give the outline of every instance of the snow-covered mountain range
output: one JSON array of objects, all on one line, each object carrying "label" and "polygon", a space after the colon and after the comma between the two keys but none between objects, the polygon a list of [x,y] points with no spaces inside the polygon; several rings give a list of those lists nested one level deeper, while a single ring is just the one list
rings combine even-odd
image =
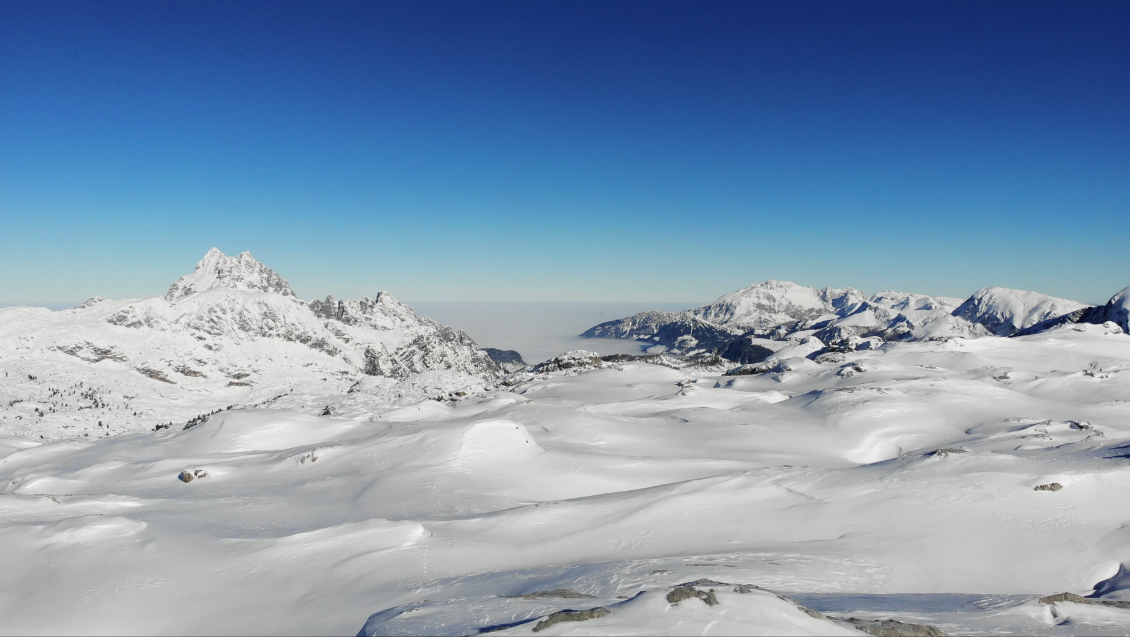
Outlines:
[{"label": "snow-covered mountain range", "polygon": [[40,308],[18,307],[0,309],[0,424],[10,432],[30,431],[47,437],[100,435],[180,421],[230,405],[253,404],[286,396],[362,393],[392,401],[425,395],[440,395],[466,386],[491,384],[502,371],[466,334],[418,315],[383,290],[371,298],[303,302],[284,279],[246,252],[231,258],[212,248],[197,265],[194,272],[175,281],[164,297],[112,301],[94,297],[76,308],[55,312]]},{"label": "snow-covered mountain range", "polygon": [[761,361],[778,348],[769,341],[813,339],[834,349],[854,349],[867,342],[871,346],[884,341],[928,341],[957,337],[1006,336],[1051,327],[1058,317],[1073,316],[1060,322],[1077,321],[1097,323],[1112,320],[1126,330],[1125,291],[1115,297],[1104,311],[1090,310],[1086,304],[1036,293],[997,287],[980,290],[966,300],[890,291],[868,296],[856,289],[811,288],[790,282],[770,280],[730,293],[709,304],[680,312],[645,312],[594,326],[581,335],[590,338],[638,339],[645,349],[685,355],[709,350],[741,364]]},{"label": "snow-covered mountain range", "polygon": [[874,294],[766,281],[690,311],[645,313],[593,328],[599,334],[668,345],[675,355],[565,353],[530,368],[514,350],[479,350],[466,334],[421,317],[383,291],[373,298],[301,301],[283,278],[245,253],[232,258],[213,250],[164,297],[111,301],[96,298],[70,310],[0,309],[0,623],[3,633],[350,634],[375,635],[761,634],[922,635],[961,634],[1126,634],[1130,625],[1130,464],[1130,383],[1130,287],[1098,307],[1003,288],[984,289],[966,300],[892,292]]}]

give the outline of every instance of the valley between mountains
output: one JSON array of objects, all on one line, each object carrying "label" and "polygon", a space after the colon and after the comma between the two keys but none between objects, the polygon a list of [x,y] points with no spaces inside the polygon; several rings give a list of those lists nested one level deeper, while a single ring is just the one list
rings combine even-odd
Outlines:
[{"label": "valley between mountains", "polygon": [[585,336],[638,341],[639,355],[568,352],[530,367],[517,352],[481,349],[467,334],[423,317],[384,291],[360,300],[300,300],[283,277],[245,253],[231,257],[214,250],[162,297],[113,301],[94,298],[73,309],[0,308],[0,633],[468,635],[473,634],[1126,634],[1130,620],[1130,287],[1098,307],[1024,291],[990,288],[959,300],[888,291],[875,294],[767,281],[682,312],[648,312],[596,325]]}]

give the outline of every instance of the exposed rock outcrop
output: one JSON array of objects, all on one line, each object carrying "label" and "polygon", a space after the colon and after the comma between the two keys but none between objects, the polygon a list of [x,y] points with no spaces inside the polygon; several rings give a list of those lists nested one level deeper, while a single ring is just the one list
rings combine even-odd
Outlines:
[{"label": "exposed rock outcrop", "polygon": [[859,630],[877,637],[945,637],[945,633],[937,628],[927,625],[901,622],[893,619],[875,620],[849,618],[845,621]]},{"label": "exposed rock outcrop", "polygon": [[603,607],[596,607],[580,611],[570,610],[564,610],[553,613],[537,623],[532,630],[532,632],[539,632],[558,623],[567,622],[576,622],[603,617],[611,614],[610,609]]}]

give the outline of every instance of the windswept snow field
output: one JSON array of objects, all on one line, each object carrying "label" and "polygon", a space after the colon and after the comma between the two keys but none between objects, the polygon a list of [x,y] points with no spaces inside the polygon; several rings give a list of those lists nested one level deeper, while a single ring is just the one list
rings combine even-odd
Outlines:
[{"label": "windswept snow field", "polygon": [[[532,369],[507,374],[462,332],[422,318],[384,292],[362,301],[300,301],[282,278],[246,255],[227,257],[214,250],[161,299],[92,302],[61,312],[20,308],[0,309],[0,632],[7,634],[544,634],[1127,634],[1130,625],[1130,398],[1130,339],[1124,331],[1127,291],[1102,308],[997,288],[961,300],[824,290],[768,281],[698,311],[650,313],[603,325],[622,336],[682,349],[688,357],[605,356],[573,351]],[[705,333],[752,362],[689,349]]]},{"label": "windswept snow field", "polygon": [[[1085,593],[1130,560],[1130,371],[1130,337],[1102,325],[1074,325],[1035,336],[889,344],[830,365],[794,358],[788,371],[732,377],[639,363],[528,374],[520,384],[447,401],[429,400],[377,413],[341,397],[335,414],[323,417],[294,409],[227,410],[192,428],[38,444],[8,436],[1,464],[0,629],[7,633],[292,633],[465,634],[570,608],[610,607],[606,616],[551,626],[543,634],[672,633],[850,634],[852,627],[812,617],[766,591],[732,592],[741,583],[795,596],[892,595],[885,617],[931,624],[947,632],[1124,633],[1130,625],[1130,610],[1060,602],[1056,620],[1032,597],[1065,591]],[[914,612],[912,594],[985,595],[987,611]],[[713,579],[717,606],[691,598],[671,607],[665,598],[675,584]],[[510,597],[562,588],[593,598]],[[185,470],[202,472],[188,484],[176,479]],[[530,632],[532,622],[506,631]],[[1034,490],[1054,482],[1061,490]]]}]

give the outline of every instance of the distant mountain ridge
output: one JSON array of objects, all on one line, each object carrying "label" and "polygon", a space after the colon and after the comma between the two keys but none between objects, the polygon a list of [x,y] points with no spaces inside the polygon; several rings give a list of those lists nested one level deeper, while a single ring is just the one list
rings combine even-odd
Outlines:
[{"label": "distant mountain ridge", "polygon": [[772,353],[765,340],[813,338],[833,347],[854,347],[860,339],[879,339],[883,341],[915,341],[977,336],[1010,336],[1059,316],[1087,309],[1086,304],[1032,292],[997,287],[980,290],[966,300],[891,291],[885,291],[869,296],[855,289],[813,288],[786,281],[767,280],[730,293],[705,306],[674,312],[650,311],[596,325],[580,335],[589,338],[637,339],[645,349],[658,347],[676,355],[712,351],[739,363],[759,362]]},{"label": "distant mountain ridge", "polygon": [[767,328],[787,322],[839,312],[866,299],[863,292],[851,288],[843,289],[824,288],[818,290],[786,281],[767,280],[726,295],[707,305],[690,310],[693,315],[707,322],[742,331]]}]

